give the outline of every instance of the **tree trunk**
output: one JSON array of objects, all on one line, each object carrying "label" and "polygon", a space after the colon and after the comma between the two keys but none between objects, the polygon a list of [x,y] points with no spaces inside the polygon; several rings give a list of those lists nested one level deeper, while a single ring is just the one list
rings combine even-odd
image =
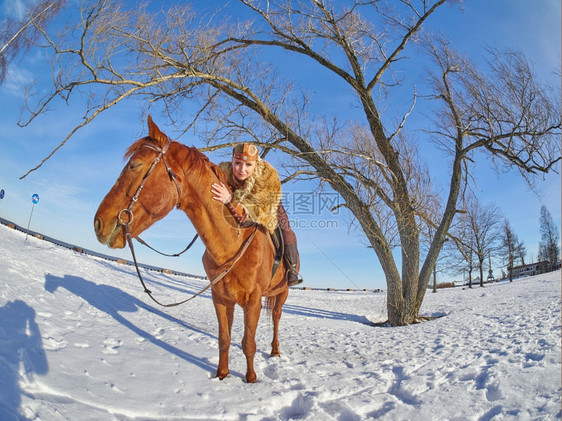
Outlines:
[{"label": "tree trunk", "polygon": [[433,293],[436,293],[437,292],[436,283],[436,268],[435,266],[433,273]]},{"label": "tree trunk", "polygon": [[483,259],[479,259],[479,263],[480,281],[480,287],[484,287],[483,274]]},{"label": "tree trunk", "polygon": [[387,311],[389,324],[394,327],[397,326],[404,326],[409,325],[415,322],[418,316],[419,307],[416,303],[406,299],[401,294],[396,288],[392,288],[391,285],[394,286],[401,284],[399,278],[392,281],[387,280],[389,287],[387,294]]}]

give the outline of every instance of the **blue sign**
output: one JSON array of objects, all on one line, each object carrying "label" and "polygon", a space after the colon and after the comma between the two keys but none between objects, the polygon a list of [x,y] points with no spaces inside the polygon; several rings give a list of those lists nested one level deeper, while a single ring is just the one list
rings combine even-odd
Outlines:
[{"label": "blue sign", "polygon": [[5,193],[4,189],[1,189],[0,192],[0,199],[3,199],[5,195]]},{"label": "blue sign", "polygon": [[37,204],[39,201],[39,195],[37,194],[33,194],[32,196],[32,200],[33,204]]}]

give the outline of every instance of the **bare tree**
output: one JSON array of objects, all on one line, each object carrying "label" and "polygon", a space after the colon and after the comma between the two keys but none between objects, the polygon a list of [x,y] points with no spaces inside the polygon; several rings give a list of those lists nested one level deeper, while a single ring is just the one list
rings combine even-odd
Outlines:
[{"label": "bare tree", "polygon": [[518,247],[516,249],[516,258],[519,259],[521,265],[525,265],[525,260],[526,252],[527,254],[526,248],[523,243],[524,242],[520,242],[518,245]]},{"label": "bare tree", "polygon": [[[423,209],[425,213],[421,221],[420,239],[421,243],[421,251],[423,255],[428,252],[434,239],[436,232],[436,226],[433,221],[439,220],[442,214],[442,210],[440,207],[442,200],[438,194],[432,193],[433,190],[429,184],[429,176],[424,189],[418,193],[420,193],[419,197],[423,197],[425,201],[423,207],[420,207],[420,211]],[[432,275],[432,292],[437,293],[437,272],[441,272],[444,270],[440,269],[443,263],[449,260],[449,253],[441,253],[435,263]],[[446,237],[443,241],[447,241]]]},{"label": "bare tree", "polygon": [[443,252],[444,257],[450,274],[463,274],[463,278],[470,288],[472,288],[473,272],[477,266],[474,250],[475,249],[473,236],[471,234],[469,219],[467,212],[459,212],[450,230],[448,235],[451,241],[447,242]]},{"label": "bare tree", "polygon": [[459,259],[456,267],[462,268],[468,273],[469,279],[469,287],[472,288],[472,271],[477,268],[479,270],[480,286],[483,286],[484,278],[484,266],[485,260],[497,251],[497,242],[500,236],[499,224],[501,220],[499,209],[492,205],[482,206],[478,200],[474,195],[468,195],[464,203],[464,210],[459,218],[458,223],[453,226],[449,234],[452,239],[455,246],[455,251]]},{"label": "bare tree", "polygon": [[[208,138],[210,148],[224,147],[240,140],[251,140],[293,156],[300,175],[313,176],[340,194],[347,208],[377,256],[385,274],[388,288],[387,309],[391,325],[403,325],[415,322],[440,250],[457,210],[457,202],[478,150],[499,168],[515,167],[531,182],[535,175],[550,171],[560,159],[560,97],[553,90],[539,84],[525,58],[519,53],[491,52],[490,66],[485,74],[468,60],[455,53],[446,41],[427,36],[426,51],[434,62],[429,98],[435,102],[435,120],[421,140],[437,142],[449,152],[450,178],[438,218],[429,221],[426,198],[433,196],[429,175],[417,155],[417,138],[406,134],[406,123],[418,96],[412,92],[412,108],[399,118],[384,117],[384,99],[403,86],[394,70],[407,58],[406,50],[421,37],[424,23],[449,0],[367,1],[333,2],[329,0],[279,1],[239,0],[253,21],[235,22],[221,20],[221,12],[204,16],[184,5],[154,12],[145,7],[131,9],[120,0],[97,0],[80,13],[82,20],[56,38],[44,30],[45,46],[52,53],[55,78],[52,92],[32,104],[25,125],[42,113],[51,102],[61,98],[69,102],[78,91],[89,96],[84,118],[53,151],[62,146],[76,131],[119,102],[137,96],[147,103],[162,102],[171,122],[188,130],[195,127]],[[345,85],[357,100],[358,116],[354,123],[314,112],[311,96],[297,82],[281,78],[274,72],[279,62],[268,60],[272,53],[290,54],[292,59],[316,67],[318,75]],[[422,257],[419,239],[423,221],[436,229],[429,247]],[[192,114],[184,115],[186,101],[199,107]],[[401,248],[400,261],[394,259],[394,246]]]},{"label": "bare tree", "polygon": [[[432,288],[432,292],[435,293],[437,292],[437,275],[439,263],[439,258],[434,266],[433,273],[432,279],[433,278]],[[429,236],[430,239],[429,244],[431,244],[431,240],[435,234],[433,226],[430,225],[428,228],[428,232]],[[442,255],[440,255],[441,259]]]},{"label": "bare tree", "polygon": [[521,259],[522,264],[524,264],[525,247],[514,232],[508,220],[504,218],[504,222],[501,231],[501,244],[499,253],[507,267],[510,281],[511,283],[513,280],[513,269],[517,259]]},{"label": "bare tree", "polygon": [[484,263],[487,257],[496,252],[500,233],[499,225],[501,221],[501,215],[498,208],[492,205],[482,206],[475,198],[469,202],[470,204],[467,210],[470,234],[473,240],[473,251],[476,257],[480,276],[480,285],[482,288],[484,281]]},{"label": "bare tree", "polygon": [[540,212],[540,224],[541,240],[539,246],[539,261],[545,261],[549,262],[549,269],[554,270],[560,260],[560,252],[559,241],[560,237],[558,228],[554,222],[550,213],[547,208],[543,205]]},{"label": "bare tree", "polygon": [[9,63],[16,57],[27,51],[40,36],[40,32],[38,28],[45,27],[50,18],[51,20],[64,6],[67,0],[40,0],[34,7],[30,7],[21,19],[8,17],[2,23],[2,27],[0,30],[0,83],[4,82],[7,72]]}]

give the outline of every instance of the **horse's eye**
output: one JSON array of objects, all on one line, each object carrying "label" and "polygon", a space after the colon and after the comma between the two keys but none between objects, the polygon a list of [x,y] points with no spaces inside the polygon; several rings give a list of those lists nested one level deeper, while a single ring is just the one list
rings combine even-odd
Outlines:
[{"label": "horse's eye", "polygon": [[130,162],[128,168],[130,170],[134,170],[140,167],[143,164],[140,162]]}]

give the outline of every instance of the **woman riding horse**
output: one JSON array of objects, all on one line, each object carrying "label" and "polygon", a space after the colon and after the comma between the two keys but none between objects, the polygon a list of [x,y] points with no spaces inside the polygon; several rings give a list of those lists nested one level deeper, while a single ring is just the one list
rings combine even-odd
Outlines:
[{"label": "woman riding horse", "polygon": [[272,236],[279,227],[284,244],[284,257],[289,269],[287,273],[287,280],[290,287],[299,284],[303,281],[297,270],[299,259],[296,236],[290,226],[287,214],[281,202],[281,184],[276,170],[267,162],[261,159],[258,148],[254,145],[247,143],[241,143],[234,147],[231,161],[218,164],[227,177],[227,183],[233,192],[232,195],[223,183],[214,183],[211,190],[214,199],[224,204],[240,226],[246,227],[256,223],[267,227]]}]

